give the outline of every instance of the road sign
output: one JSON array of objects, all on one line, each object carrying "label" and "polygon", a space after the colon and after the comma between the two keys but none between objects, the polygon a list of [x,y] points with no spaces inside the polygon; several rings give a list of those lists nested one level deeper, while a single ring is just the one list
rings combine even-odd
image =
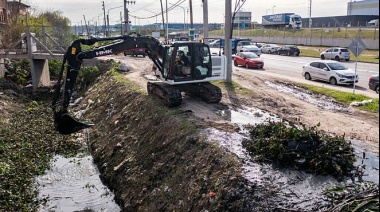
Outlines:
[{"label": "road sign", "polygon": [[348,48],[350,49],[353,54],[357,57],[360,55],[363,50],[365,50],[366,46],[363,42],[361,38],[358,35]]}]

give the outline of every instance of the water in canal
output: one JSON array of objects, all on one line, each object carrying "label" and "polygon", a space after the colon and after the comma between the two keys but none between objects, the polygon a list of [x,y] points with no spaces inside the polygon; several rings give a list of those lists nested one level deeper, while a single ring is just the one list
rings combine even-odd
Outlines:
[{"label": "water in canal", "polygon": [[88,212],[93,211],[97,212],[102,211],[116,212],[121,211],[119,206],[114,202],[114,194],[104,185],[102,183],[99,177],[99,172],[96,166],[93,162],[92,156],[88,155],[84,155],[71,158],[67,158],[57,155],[51,162],[51,168],[44,175],[36,177],[36,182],[39,187],[39,198],[48,198],[47,206],[41,207],[40,211],[53,211],[57,212],[78,211],[84,211]]}]

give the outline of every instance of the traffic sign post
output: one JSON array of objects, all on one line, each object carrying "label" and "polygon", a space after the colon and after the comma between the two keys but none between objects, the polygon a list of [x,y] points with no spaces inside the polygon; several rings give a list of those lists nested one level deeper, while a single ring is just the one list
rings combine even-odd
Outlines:
[{"label": "traffic sign post", "polygon": [[355,94],[356,81],[357,77],[357,70],[358,56],[363,52],[361,51],[365,50],[366,46],[361,39],[360,36],[357,36],[353,41],[349,47],[349,48],[354,55],[355,55],[356,59],[355,68],[354,85],[353,90],[353,94]]}]

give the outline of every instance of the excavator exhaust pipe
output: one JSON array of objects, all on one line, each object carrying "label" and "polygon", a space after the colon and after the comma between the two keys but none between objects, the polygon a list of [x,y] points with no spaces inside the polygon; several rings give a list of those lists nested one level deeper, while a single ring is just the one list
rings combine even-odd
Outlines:
[{"label": "excavator exhaust pipe", "polygon": [[76,119],[72,117],[67,113],[57,112],[54,116],[54,124],[55,128],[60,134],[67,135],[75,133],[80,131],[84,129],[92,127],[94,125],[93,123],[83,122]]}]

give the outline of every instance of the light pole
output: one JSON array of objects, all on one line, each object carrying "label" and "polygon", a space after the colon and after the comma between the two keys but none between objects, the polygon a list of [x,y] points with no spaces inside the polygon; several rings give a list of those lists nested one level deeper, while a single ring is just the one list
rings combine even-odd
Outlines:
[{"label": "light pole", "polygon": [[267,9],[266,11],[266,15],[268,15],[268,11],[270,11],[270,9]]},{"label": "light pole", "polygon": [[274,8],[276,7],[275,4],[272,8],[272,14],[274,14]]},{"label": "light pole", "polygon": [[184,11],[184,34],[186,30],[186,9],[183,7],[179,5],[175,5],[171,3],[170,2],[171,5],[181,7]]},{"label": "light pole", "polygon": [[120,7],[115,7],[108,9],[107,14],[107,35],[108,37],[110,33],[109,24],[109,11],[113,9],[121,8],[123,6],[118,6]]}]

